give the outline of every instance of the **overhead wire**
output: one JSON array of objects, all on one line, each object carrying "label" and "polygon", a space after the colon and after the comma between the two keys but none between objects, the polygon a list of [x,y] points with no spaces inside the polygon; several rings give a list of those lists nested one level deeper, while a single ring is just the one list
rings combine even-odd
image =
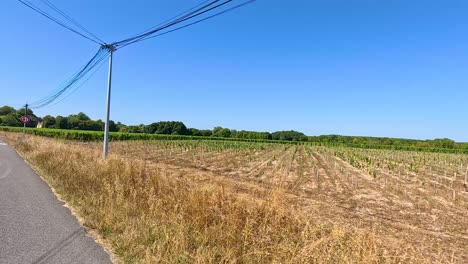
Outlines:
[{"label": "overhead wire", "polygon": [[76,86],[78,88],[82,86],[83,85],[78,85],[79,81],[85,77],[91,70],[95,68],[97,64],[97,62],[95,66],[94,64],[92,68],[91,66],[88,71],[84,74],[78,78],[72,81],[60,91],[52,95],[51,95],[44,100],[38,104],[35,104],[31,106],[31,108],[36,109],[44,108],[44,107],[48,106],[54,102],[59,98],[67,94],[66,92],[70,89]]},{"label": "overhead wire", "polygon": [[[107,58],[107,54],[132,44],[168,34],[191,26],[221,15],[257,1],[255,0],[250,0],[228,8],[215,14],[210,14],[211,11],[218,9],[236,0],[207,0],[163,22],[129,38],[109,44],[107,44],[53,4],[47,0],[40,0],[46,5],[84,32],[90,36],[87,36],[68,26],[31,3],[29,0],[17,0],[37,12],[60,25],[100,45],[100,49],[96,53],[89,61],[67,80],[45,97],[31,104],[31,108],[36,109],[40,108],[57,104],[67,98],[88,81],[99,69],[103,65],[103,61]],[[209,16],[191,22],[189,21],[206,14]],[[173,27],[187,21],[190,23],[177,27]],[[80,81],[87,77],[87,79],[80,83]],[[61,97],[59,101],[56,100]]]},{"label": "overhead wire", "polygon": [[167,20],[162,22],[157,25],[150,28],[129,38],[116,42],[114,43],[117,44],[126,42],[131,41],[144,35],[155,31],[159,30],[160,27],[165,26],[171,23],[177,22],[181,19],[191,15],[212,5],[217,2],[222,1],[220,0],[207,0],[203,2],[177,15]]},{"label": "overhead wire", "polygon": [[47,0],[41,0],[41,2],[42,2],[50,8],[52,9],[59,14],[76,26],[98,41],[102,44],[106,43],[105,42],[82,25],[70,16],[63,11],[61,10],[55,5],[51,2]]},{"label": "overhead wire", "polygon": [[213,7],[209,7],[211,6],[220,1],[221,0],[215,0],[193,11],[192,11],[177,19],[154,29],[134,37],[130,38],[120,41],[112,43],[116,47],[130,43],[130,44],[139,39],[144,38],[153,34],[177,24],[181,23],[187,20],[204,14],[210,11],[225,5],[235,0],[227,0]]},{"label": "overhead wire", "polygon": [[37,101],[30,104],[32,108],[36,109],[44,107],[48,105],[54,101],[59,97],[67,92],[68,90],[72,88],[83,78],[98,65],[104,60],[107,56],[108,51],[101,47],[95,55],[76,73],[51,93],[47,96]]},{"label": "overhead wire", "polygon": [[41,108],[46,108],[54,106],[62,102],[68,98],[72,95],[80,88],[90,80],[102,67],[105,63],[107,61],[103,60],[107,57],[103,57],[103,59],[101,59],[98,66],[96,66],[94,72],[91,73],[88,78],[85,79],[82,83],[78,85],[74,88],[69,93],[65,95],[59,100],[52,104],[52,101],[51,104],[44,106]]},{"label": "overhead wire", "polygon": [[42,99],[31,104],[31,108],[38,109],[46,106],[53,102],[62,95],[71,87],[75,84],[78,83],[76,82],[82,78],[80,77],[76,77],[78,78],[73,78],[66,82],[66,85],[64,85],[60,87],[61,89],[55,92],[50,94]]},{"label": "overhead wire", "polygon": [[185,14],[211,1],[213,0],[206,0],[201,3],[195,6],[191,7],[191,8],[180,13],[158,24],[154,26],[136,34],[132,37],[131,38],[138,36],[154,29],[158,28],[158,27],[175,20],[176,19]]},{"label": "overhead wire", "polygon": [[120,47],[119,48],[119,49],[124,47],[138,42],[143,41],[161,36],[180,30],[197,24],[221,15],[239,8],[252,3],[256,1],[257,0],[250,0],[248,1],[243,3],[235,6],[228,9],[215,14],[204,18],[176,28],[165,32],[150,36],[131,42]]},{"label": "overhead wire", "polygon": [[76,30],[50,15],[46,12],[33,4],[30,1],[26,0],[17,0],[26,6],[33,10],[52,21],[65,28],[95,43],[101,45],[105,44],[100,42],[93,39]]}]

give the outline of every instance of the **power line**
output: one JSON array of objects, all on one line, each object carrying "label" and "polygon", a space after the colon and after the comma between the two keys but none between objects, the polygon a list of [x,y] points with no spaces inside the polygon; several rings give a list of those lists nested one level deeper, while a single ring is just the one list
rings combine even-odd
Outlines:
[{"label": "power line", "polygon": [[64,87],[66,87],[72,82],[84,73],[89,67],[96,59],[100,55],[101,51],[101,48],[88,62],[75,73],[72,76],[72,77],[65,81],[47,96],[39,100],[32,103],[33,106],[40,105],[54,97],[59,94],[61,94],[64,89]]},{"label": "power line", "polygon": [[[34,104],[38,104],[44,101],[48,98],[62,90],[64,86],[65,86],[74,79],[71,76],[70,78],[66,80],[59,85],[58,85],[56,89],[55,89],[49,93],[49,96],[43,98],[33,103]],[[76,76],[81,72],[84,67],[89,64],[89,62],[84,66],[82,67],[74,73],[73,74],[72,76]],[[95,56],[93,56],[93,57],[90,61],[94,60],[95,58]],[[101,50],[97,51],[100,52],[100,51]]]},{"label": "power line", "polygon": [[101,43],[89,37],[70,27],[66,25],[59,20],[55,18],[48,14],[44,11],[27,0],[17,0],[26,6],[33,10],[52,21],[65,28],[95,43],[101,45],[105,43]]},{"label": "power line", "polygon": [[68,90],[72,88],[83,78],[99,64],[102,60],[106,58],[106,54],[104,53],[105,54],[100,54],[99,57],[96,57],[91,60],[80,72],[72,77],[70,81],[69,81],[58,91],[46,97],[39,101],[34,103],[32,107],[36,109],[41,108],[42,108],[51,104],[52,103],[61,96],[65,94]]},{"label": "power line", "polygon": [[172,21],[162,26],[155,29],[139,35],[134,37],[130,38],[117,42],[111,44],[117,47],[122,45],[131,44],[136,40],[144,38],[175,25],[183,22],[192,18],[199,16],[230,3],[235,0],[228,0],[221,3],[215,6],[210,7],[221,0],[215,0],[210,3],[206,4],[206,5],[191,12],[174,21]]},{"label": "power line", "polygon": [[68,98],[72,95],[80,88],[92,78],[102,67],[106,61],[104,59],[107,57],[105,56],[104,58],[99,61],[99,65],[95,67],[95,68],[94,72],[91,73],[88,78],[84,80],[81,84],[78,85],[74,88],[69,93],[65,95],[59,100],[52,104],[52,103],[46,106],[45,106],[41,108],[51,107],[56,105],[62,102]]},{"label": "power line", "polygon": [[47,96],[31,104],[31,108],[37,109],[42,108],[49,105],[61,96],[65,94],[68,90],[76,86],[79,82],[82,79],[86,76],[102,62],[106,57],[108,51],[101,47],[96,54],[76,73],[68,80],[66,81],[50,94]]},{"label": "power line", "polygon": [[158,27],[175,20],[176,19],[181,16],[203,5],[213,0],[207,0],[195,6],[168,19],[158,24],[141,32],[136,34],[135,36],[131,37],[132,38],[145,33],[154,29],[158,28]]},{"label": "power line", "polygon": [[86,28],[79,23],[63,11],[59,9],[59,8],[49,1],[47,0],[41,0],[41,2],[42,2],[52,9],[79,28],[97,40],[101,43],[105,43],[104,41],[91,32]]},{"label": "power line", "polygon": [[[104,60],[110,49],[119,49],[135,43],[164,35],[183,29],[202,22],[229,12],[256,1],[257,0],[250,0],[209,16],[179,27],[157,34],[156,33],[196,17],[200,16],[227,4],[234,1],[232,0],[221,1],[219,0],[213,1],[206,1],[185,11],[162,23],[142,33],[130,38],[109,45],[103,44],[99,50],[91,60],[71,77],[60,85],[47,96],[31,104],[32,108],[36,109],[48,106],[55,102],[54,105],[68,97],[84,84],[94,73],[85,81],[78,86],[79,81],[84,78]],[[56,103],[55,101],[60,97],[66,97]],[[52,5],[48,0],[41,0],[49,3]],[[53,9],[57,12],[62,12],[57,10]]]},{"label": "power line", "polygon": [[[38,101],[32,104],[32,108],[42,108],[50,105],[60,97],[65,95],[58,103],[72,94],[96,73],[96,71],[102,66],[102,62],[109,54],[109,66],[106,119],[104,133],[104,144],[103,148],[104,158],[107,158],[109,133],[109,124],[111,91],[112,71],[112,60],[113,54],[116,50],[138,42],[164,35],[183,29],[229,12],[256,1],[257,0],[250,0],[211,15],[209,13],[233,2],[236,0],[222,0],[205,1],[170,19],[141,33],[129,38],[109,44],[107,44],[76,21],[47,0],[40,0],[45,4],[74,25],[85,32],[92,37],[89,37],[66,25],[37,7],[27,0],[17,0],[20,2],[63,27],[79,35],[100,45],[98,52],[76,73],[68,80],[63,83],[49,95]],[[78,83],[89,74],[94,69],[96,69],[82,84]],[[195,18],[203,15],[208,14],[207,17],[191,22]],[[178,27],[173,27],[187,21],[189,23]],[[163,32],[160,31],[167,30]]]},{"label": "power line", "polygon": [[162,33],[136,40],[127,44],[121,46],[119,49],[131,44],[150,39],[154,38],[171,33],[197,24],[221,15],[239,8],[252,3],[256,1],[257,0],[251,0],[246,2],[230,8],[221,12],[215,14],[207,17],[188,24]]}]

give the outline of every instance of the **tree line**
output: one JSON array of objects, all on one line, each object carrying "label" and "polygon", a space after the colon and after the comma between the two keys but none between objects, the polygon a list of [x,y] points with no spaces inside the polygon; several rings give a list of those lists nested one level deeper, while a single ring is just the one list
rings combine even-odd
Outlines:
[{"label": "tree line", "polygon": [[322,135],[320,136],[313,136],[309,137],[309,141],[320,143],[329,144],[340,144],[348,146],[364,147],[371,146],[379,146],[398,149],[403,149],[404,146],[408,147],[419,148],[433,148],[456,149],[468,149],[468,143],[458,143],[453,140],[446,138],[441,138],[429,140],[401,139],[403,138],[374,137],[360,137],[352,136],[330,135]]},{"label": "tree line", "polygon": [[234,129],[225,128],[218,126],[210,130],[202,130],[194,128],[187,128],[184,123],[177,121],[164,121],[150,124],[151,125],[127,126],[119,123],[117,124],[119,132],[137,133],[182,135],[206,137],[231,138],[261,140],[271,140],[294,141],[308,141],[308,137],[303,133],[295,131],[279,131],[274,133],[250,131],[243,130],[239,131]]},{"label": "tree line", "polygon": [[[420,148],[466,149],[468,149],[468,143],[458,143],[448,138],[429,140],[424,140],[404,139],[381,137],[360,137],[335,135],[307,136],[303,133],[296,131],[261,132],[231,129],[218,126],[212,129],[205,129],[187,128],[183,122],[175,121],[167,121],[157,122],[147,125],[142,124],[135,126],[123,124],[119,122],[110,121],[109,129],[111,132],[134,133],[170,135],[181,135],[207,137],[230,138],[256,140],[273,140],[288,141],[313,142],[321,144],[330,144],[343,145],[355,147],[382,147],[387,148],[406,149],[403,147]],[[55,116],[47,115],[41,118],[35,115],[32,110],[28,109],[26,114],[32,119],[27,127],[35,127],[40,124],[45,128],[96,131],[104,131],[104,122],[101,120],[93,120],[82,112],[67,116]],[[23,125],[20,121],[20,117],[26,113],[24,108],[18,109],[8,106],[0,107],[0,126],[18,127]]]},{"label": "tree line", "polygon": [[[208,137],[231,138],[259,140],[305,141],[308,141],[308,137],[303,133],[295,131],[280,131],[272,133],[229,129],[218,126],[210,130],[202,130],[194,128],[187,128],[183,122],[175,121],[167,121],[157,122],[147,125],[142,124],[135,126],[126,125],[119,122],[115,122],[111,120],[109,123],[109,129],[111,132],[134,133],[156,134],[167,135],[183,135]],[[31,118],[31,122],[26,126],[31,127],[35,127],[39,124],[44,128],[63,129],[97,131],[104,131],[104,122],[101,120],[93,120],[88,116],[82,112],[67,116],[55,116],[47,115],[41,118],[34,115],[33,111],[28,109],[27,115]],[[0,126],[8,126],[17,127],[22,125],[19,120],[21,116],[25,114],[25,108],[16,110],[9,106],[0,107]]]},{"label": "tree line", "polygon": [[36,127],[40,119],[40,118],[35,115],[34,115],[33,111],[29,109],[25,112],[26,108],[14,109],[13,107],[7,106],[2,106],[4,107],[0,107],[0,125],[5,126],[18,127],[23,125],[20,121],[21,116],[22,116],[26,115],[30,117],[31,121],[27,126],[30,127]]}]

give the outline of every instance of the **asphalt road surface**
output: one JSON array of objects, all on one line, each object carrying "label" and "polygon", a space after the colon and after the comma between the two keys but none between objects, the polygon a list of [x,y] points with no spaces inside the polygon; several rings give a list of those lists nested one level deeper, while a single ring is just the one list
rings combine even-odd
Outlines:
[{"label": "asphalt road surface", "polygon": [[48,186],[25,162],[15,151],[0,141],[0,263],[18,263],[22,264],[27,263],[39,264],[46,263],[111,263],[109,255],[92,238],[88,236],[85,230],[67,208],[57,199]]}]

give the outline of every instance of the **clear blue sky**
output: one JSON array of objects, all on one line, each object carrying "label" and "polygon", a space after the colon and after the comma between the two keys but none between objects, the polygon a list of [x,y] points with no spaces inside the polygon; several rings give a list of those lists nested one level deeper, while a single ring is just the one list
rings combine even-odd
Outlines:
[{"label": "clear blue sky", "polygon": [[[460,141],[468,141],[468,1],[440,0],[394,0],[390,1],[340,0],[301,1],[260,0],[252,5],[187,29],[119,50],[115,55],[114,66],[112,119],[129,125],[164,120],[181,120],[189,127],[211,128],[217,125],[230,128],[263,131],[298,130],[310,135],[333,134],[381,136],[428,139],[445,136]],[[57,26],[14,0],[2,0],[0,4],[0,30],[2,37],[0,44],[0,105],[18,106],[42,98],[89,60],[99,46]],[[84,0],[68,1],[50,0],[107,42],[130,36],[162,21],[202,1],[199,0],[147,1]],[[85,85],[67,100],[55,106],[36,111],[38,115],[67,115],[82,111],[95,119],[104,119],[107,75],[107,64]]]}]

